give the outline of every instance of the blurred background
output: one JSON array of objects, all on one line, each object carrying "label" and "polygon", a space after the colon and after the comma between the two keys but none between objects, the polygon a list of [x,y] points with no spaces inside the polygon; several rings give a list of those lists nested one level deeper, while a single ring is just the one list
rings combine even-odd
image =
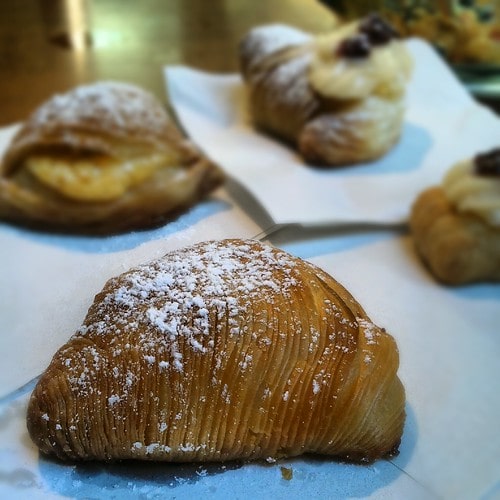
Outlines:
[{"label": "blurred background", "polygon": [[431,42],[440,53],[451,65],[458,75],[476,96],[497,105],[500,92],[500,0],[359,0],[355,1],[341,0],[323,0],[323,3],[347,20],[362,16],[371,11],[377,11],[384,15],[399,31],[404,36],[418,36]]},{"label": "blurred background", "polygon": [[0,5],[0,126],[24,119],[31,110],[54,93],[66,90],[80,83],[104,79],[124,80],[141,85],[165,100],[165,93],[161,70],[164,65],[185,64],[216,72],[237,71],[236,49],[242,36],[254,25],[276,22],[286,23],[311,32],[325,32],[340,22],[373,10],[383,11],[404,34],[427,37],[450,62],[476,96],[497,109],[500,90],[500,52],[499,9],[500,1],[402,1],[268,0],[262,1],[238,0],[1,0]]},{"label": "blurred background", "polygon": [[325,6],[314,0],[121,0],[1,0],[0,8],[0,126],[23,119],[35,106],[54,93],[68,89],[79,83],[103,79],[127,80],[149,89],[164,100],[165,96],[162,66],[169,64],[185,64],[216,72],[231,72],[237,69],[236,51],[239,40],[254,25],[278,21],[291,24],[310,31],[323,31],[335,25],[335,17]]}]

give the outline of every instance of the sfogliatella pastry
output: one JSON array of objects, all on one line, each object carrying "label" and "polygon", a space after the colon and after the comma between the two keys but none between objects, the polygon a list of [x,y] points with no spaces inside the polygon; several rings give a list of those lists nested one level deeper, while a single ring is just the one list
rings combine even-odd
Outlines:
[{"label": "sfogliatella pastry", "polygon": [[300,153],[307,162],[319,165],[344,165],[375,160],[389,151],[399,139],[405,112],[404,97],[412,66],[411,57],[395,31],[377,15],[372,15],[359,21],[343,26],[328,34],[314,37],[289,26],[273,25],[258,27],[251,30],[241,43],[240,52],[242,74],[248,89],[250,110],[254,123],[260,128],[296,145]]},{"label": "sfogliatella pastry", "polygon": [[495,149],[478,155],[474,158],[456,164],[447,172],[441,185],[427,189],[418,197],[413,206],[410,219],[410,225],[417,250],[436,278],[445,283],[455,285],[481,281],[500,281],[500,149]]},{"label": "sfogliatella pastry", "polygon": [[78,87],[65,94],[55,96],[43,104],[31,115],[11,142],[0,167],[0,219],[36,227],[75,232],[111,233],[154,225],[193,204],[221,183],[223,177],[219,169],[199,152],[194,145],[182,136],[159,101],[150,93],[129,84],[114,82],[99,82]]},{"label": "sfogliatella pastry", "polygon": [[395,453],[401,439],[405,415],[405,392],[397,375],[398,353],[394,338],[372,323],[356,300],[335,280],[317,267],[272,247],[251,240],[226,240],[201,243],[172,253],[111,279],[96,297],[80,330],[58,351],[32,393],[26,418],[30,435],[42,452],[67,460],[111,460],[134,459],[177,462],[269,459],[313,453],[366,462]]}]

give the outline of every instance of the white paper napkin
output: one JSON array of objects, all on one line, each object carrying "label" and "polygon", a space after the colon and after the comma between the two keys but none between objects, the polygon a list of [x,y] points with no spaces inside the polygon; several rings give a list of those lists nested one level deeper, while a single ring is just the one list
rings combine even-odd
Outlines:
[{"label": "white paper napkin", "polygon": [[375,233],[297,243],[281,243],[281,247],[320,266],[345,285],[358,300],[375,323],[387,329],[396,339],[400,352],[400,376],[407,393],[407,421],[399,456],[392,461],[440,499],[498,498],[500,490],[500,434],[497,429],[500,419],[500,400],[498,390],[500,375],[500,284],[478,284],[453,288],[440,285],[430,276],[415,253],[411,238]]},{"label": "white paper napkin", "polygon": [[[281,247],[320,266],[344,284],[364,307],[374,322],[386,328],[396,339],[400,352],[400,376],[406,388],[408,414],[399,455],[390,462],[380,461],[368,466],[358,466],[304,457],[283,461],[275,465],[252,464],[237,468],[203,465],[190,466],[161,464],[106,466],[66,465],[40,458],[28,438],[25,423],[26,394],[0,405],[0,494],[10,498],[61,498],[106,497],[110,494],[124,498],[164,498],[174,496],[181,498],[283,498],[292,499],[313,498],[323,500],[352,498],[409,499],[494,499],[499,491],[498,463],[500,402],[498,395],[500,340],[497,329],[500,322],[500,285],[485,284],[454,288],[442,287],[431,278],[414,253],[410,238],[374,232],[291,243],[272,238]],[[281,475],[280,466],[292,468],[293,478],[286,482]]]},{"label": "white paper napkin", "polygon": [[[0,221],[0,351],[2,358],[0,369],[0,398],[24,384],[44,370],[55,352],[74,332],[81,323],[89,306],[108,278],[123,272],[133,265],[148,261],[172,250],[204,240],[237,237],[252,237],[261,232],[262,227],[236,204],[225,188],[220,188],[208,199],[198,204],[179,218],[156,229],[134,232],[108,237],[82,237],[30,231],[5,224]],[[0,129],[0,158],[18,126]]]},{"label": "white paper napkin", "polygon": [[415,70],[408,90],[406,119],[401,140],[392,151],[380,160],[369,164],[333,169],[316,169],[305,165],[293,150],[258,132],[252,127],[246,107],[245,91],[239,76],[209,74],[182,66],[165,68],[165,78],[171,103],[187,133],[205,150],[207,154],[253,193],[276,223],[300,223],[307,225],[362,223],[398,224],[407,220],[409,208],[417,195],[423,188],[440,181],[444,173],[454,162],[500,144],[500,120],[490,111],[474,102],[465,89],[430,46],[426,42],[414,39],[407,43],[415,62]]},{"label": "white paper napkin", "polygon": [[[26,427],[26,407],[29,394],[24,394],[13,401],[0,406],[0,417],[3,424],[0,429],[0,497],[11,500],[87,499],[85,498],[130,500],[147,499],[190,499],[203,498],[215,500],[230,500],[246,498],[300,500],[305,498],[319,500],[343,500],[347,498],[368,498],[388,500],[419,500],[432,498],[426,489],[391,463],[384,461],[362,466],[306,457],[280,461],[275,464],[260,463],[244,464],[231,463],[171,464],[165,463],[67,464],[39,456],[35,445],[30,442]],[[286,467],[292,474],[291,480],[285,480],[282,475],[281,467]]]}]

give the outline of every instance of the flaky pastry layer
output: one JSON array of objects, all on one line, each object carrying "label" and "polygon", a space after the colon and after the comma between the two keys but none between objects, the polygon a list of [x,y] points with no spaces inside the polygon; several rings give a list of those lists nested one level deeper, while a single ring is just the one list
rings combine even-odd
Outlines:
[{"label": "flaky pastry layer", "polygon": [[360,23],[353,23],[330,34],[314,37],[290,27],[279,25],[272,25],[255,28],[243,39],[240,49],[241,71],[247,87],[250,112],[254,123],[263,130],[295,145],[306,162],[318,165],[345,165],[375,160],[389,151],[400,137],[404,115],[404,96],[412,65],[411,58],[401,41],[395,40],[374,48],[367,57],[345,57],[339,53],[342,41],[356,32]]},{"label": "flaky pastry layer", "polygon": [[500,229],[485,222],[481,217],[469,212],[459,212],[450,201],[442,187],[438,186],[426,190],[417,198],[412,208],[410,219],[410,225],[417,251],[436,278],[446,284],[457,285],[480,281],[500,281]]},{"label": "flaky pastry layer", "polygon": [[203,243],[171,253],[110,280],[96,297],[81,328],[57,353],[36,386],[30,400],[27,417],[29,433],[42,452],[68,460],[111,460],[134,459],[177,462],[275,458],[313,453],[366,462],[396,452],[403,431],[405,394],[397,375],[398,353],[394,339],[384,330],[374,325],[348,291],[322,270],[273,247],[255,241],[225,240]]},{"label": "flaky pastry layer", "polygon": [[150,226],[169,218],[197,201],[221,183],[224,178],[219,168],[210,161],[189,141],[182,136],[159,101],[149,93],[132,85],[115,82],[100,82],[79,87],[65,94],[55,96],[42,105],[29,117],[9,146],[0,166],[0,218],[12,222],[38,227],[74,232],[109,233]]}]

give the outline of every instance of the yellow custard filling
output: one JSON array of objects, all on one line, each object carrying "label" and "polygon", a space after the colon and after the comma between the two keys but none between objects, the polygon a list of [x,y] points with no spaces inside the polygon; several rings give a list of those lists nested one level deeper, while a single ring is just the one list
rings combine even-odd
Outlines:
[{"label": "yellow custard filling", "polygon": [[325,97],[337,99],[361,99],[373,94],[390,97],[398,97],[403,95],[412,70],[412,59],[403,43],[398,40],[393,40],[383,46],[373,47],[368,56],[360,58],[351,58],[343,56],[338,53],[338,47],[343,40],[356,32],[357,24],[353,23],[331,34],[318,37],[315,43],[314,56],[309,68],[309,82],[316,92]]},{"label": "yellow custard filling", "polygon": [[125,160],[115,158],[94,156],[83,159],[78,159],[62,156],[31,156],[25,162],[26,168],[39,182],[65,196],[74,200],[96,202],[113,200],[121,196],[130,188],[142,182],[163,166],[176,164],[173,156],[166,153],[156,153]]},{"label": "yellow custard filling", "polygon": [[447,197],[459,212],[472,213],[480,217],[486,222],[491,225],[500,228],[500,177],[480,175],[475,173],[474,160],[468,160],[457,164],[448,171],[443,181],[443,188]]}]

